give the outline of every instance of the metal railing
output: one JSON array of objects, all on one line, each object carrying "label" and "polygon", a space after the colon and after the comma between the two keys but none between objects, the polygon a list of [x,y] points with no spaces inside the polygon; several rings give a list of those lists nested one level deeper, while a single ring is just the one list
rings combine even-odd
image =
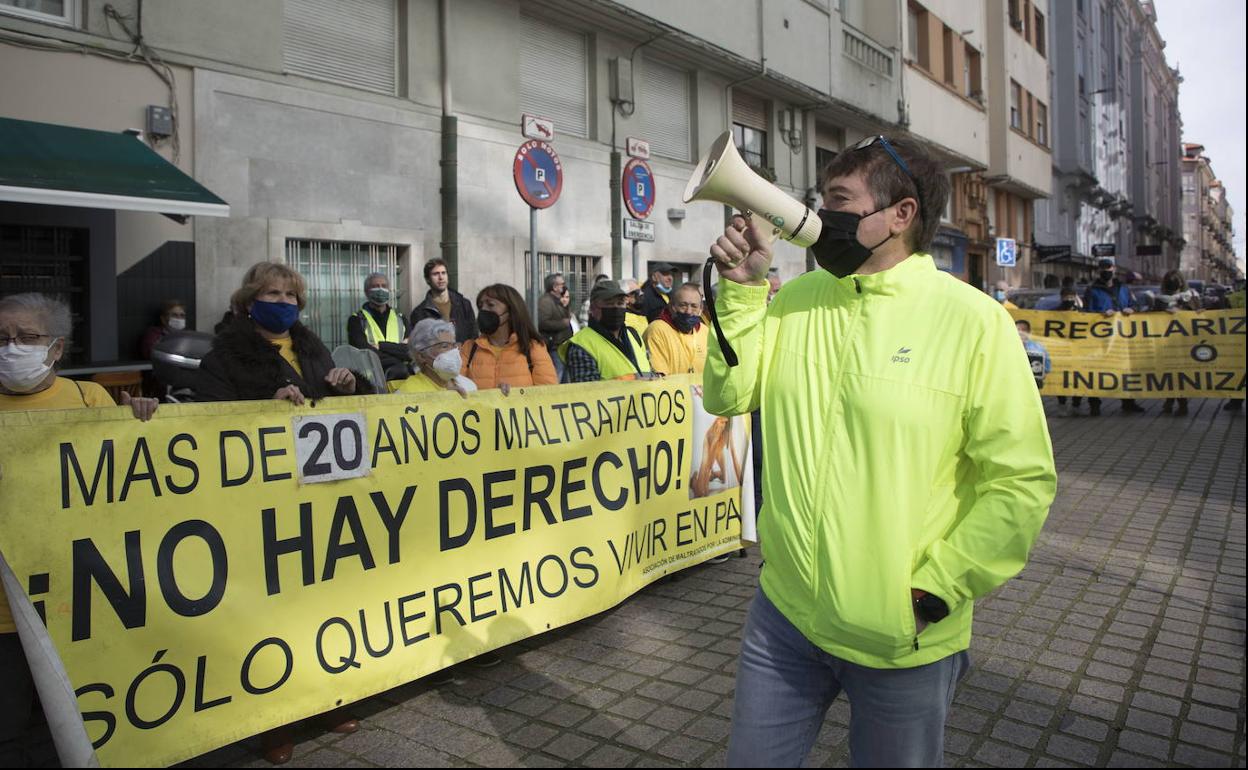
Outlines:
[{"label": "metal railing", "polygon": [[842,21],[843,43],[843,54],[868,68],[889,78],[893,77],[894,59],[892,53],[871,40],[868,36]]}]

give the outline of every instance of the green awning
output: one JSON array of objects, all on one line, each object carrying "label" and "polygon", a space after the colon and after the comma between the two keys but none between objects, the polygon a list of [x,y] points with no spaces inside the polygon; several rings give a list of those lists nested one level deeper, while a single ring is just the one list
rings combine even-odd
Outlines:
[{"label": "green awning", "polygon": [[147,211],[171,215],[229,216],[229,205],[151,149],[141,140],[131,135],[4,118],[0,118],[0,201],[122,210]]}]

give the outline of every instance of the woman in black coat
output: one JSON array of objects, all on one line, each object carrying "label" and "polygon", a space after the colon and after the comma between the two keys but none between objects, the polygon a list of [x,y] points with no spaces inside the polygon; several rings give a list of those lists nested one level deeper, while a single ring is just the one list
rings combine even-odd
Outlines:
[{"label": "woman in black coat", "polygon": [[[347,369],[335,367],[328,349],[313,332],[298,322],[299,311],[305,306],[306,288],[302,276],[284,265],[266,262],[250,267],[239,290],[231,298],[232,318],[221,326],[211,352],[202,360],[196,391],[198,400],[213,401],[282,399],[298,404],[329,396],[369,392],[367,382]],[[265,732],[261,737],[262,754],[274,765],[290,761],[294,745],[294,726],[288,725]],[[343,710],[335,709],[318,717],[325,729],[344,734],[358,730],[358,722]]]},{"label": "woman in black coat", "polygon": [[211,352],[202,361],[196,395],[200,401],[285,399],[301,405],[306,399],[371,392],[367,382],[347,369],[335,367],[328,349],[313,332],[298,321],[299,312],[305,306],[306,290],[303,277],[283,264],[263,262],[252,267],[231,299],[233,318],[219,330]]}]

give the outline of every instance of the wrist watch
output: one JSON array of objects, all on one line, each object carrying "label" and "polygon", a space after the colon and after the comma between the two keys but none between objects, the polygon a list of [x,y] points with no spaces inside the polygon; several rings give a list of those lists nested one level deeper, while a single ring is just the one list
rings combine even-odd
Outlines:
[{"label": "wrist watch", "polygon": [[919,589],[912,589],[914,611],[919,618],[928,623],[935,623],[939,622],[948,616],[950,612],[949,608],[945,601],[933,595]]}]

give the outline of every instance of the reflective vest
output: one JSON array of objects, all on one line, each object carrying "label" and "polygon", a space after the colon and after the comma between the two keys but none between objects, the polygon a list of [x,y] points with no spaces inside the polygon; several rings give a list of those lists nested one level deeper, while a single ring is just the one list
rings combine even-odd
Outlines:
[{"label": "reflective vest", "polygon": [[644,345],[636,332],[625,326],[624,340],[630,347],[637,362],[636,367],[614,343],[589,327],[584,327],[557,349],[561,359],[566,362],[568,346],[573,343],[585,350],[596,362],[599,368],[601,379],[608,380],[651,373],[652,369]]},{"label": "reflective vest", "polygon": [[399,313],[391,307],[387,320],[387,327],[384,336],[373,315],[363,308],[355,314],[360,318],[364,326],[364,330],[370,346],[376,348],[380,342],[402,343],[402,330],[399,319]]}]

